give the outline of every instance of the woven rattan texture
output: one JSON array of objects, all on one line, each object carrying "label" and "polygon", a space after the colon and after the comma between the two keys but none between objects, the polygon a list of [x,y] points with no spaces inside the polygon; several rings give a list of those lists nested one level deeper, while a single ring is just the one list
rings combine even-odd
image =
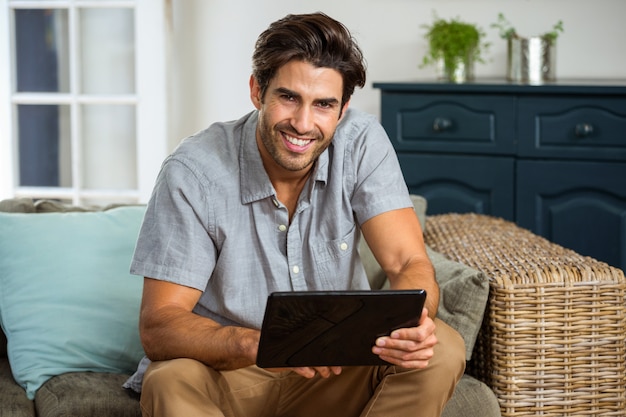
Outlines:
[{"label": "woven rattan texture", "polygon": [[624,416],[626,402],[625,337],[626,333],[625,280],[623,271],[554,244],[510,222],[479,214],[446,214],[428,217],[425,231],[426,244],[450,258],[485,272],[490,278],[490,294],[484,320],[468,371],[492,387],[499,399],[503,416],[541,415],[546,416]]}]

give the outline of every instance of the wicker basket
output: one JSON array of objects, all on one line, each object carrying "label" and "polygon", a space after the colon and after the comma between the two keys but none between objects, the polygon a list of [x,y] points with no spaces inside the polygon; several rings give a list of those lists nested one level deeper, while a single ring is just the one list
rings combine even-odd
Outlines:
[{"label": "wicker basket", "polygon": [[539,415],[546,416],[624,416],[626,401],[625,340],[626,334],[625,279],[622,271],[552,243],[507,221],[478,214],[446,214],[428,217],[425,233],[426,244],[450,258],[485,272],[490,278],[490,294],[483,325],[467,372],[489,385],[498,396],[503,416]]}]

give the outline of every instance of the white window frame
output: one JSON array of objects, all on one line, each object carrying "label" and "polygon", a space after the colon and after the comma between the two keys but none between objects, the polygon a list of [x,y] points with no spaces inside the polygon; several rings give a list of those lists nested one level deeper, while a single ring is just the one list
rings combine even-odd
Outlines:
[{"label": "white window frame", "polygon": [[[171,6],[170,0],[90,0],[0,0],[0,39],[0,76],[0,199],[21,197],[38,198],[55,198],[71,200],[73,204],[80,204],[85,201],[102,200],[124,201],[144,203],[148,200],[161,164],[168,152],[167,85],[167,58],[169,32],[168,17],[172,15],[166,9]],[[97,7],[133,8],[135,12],[135,94],[108,96],[78,94],[73,87],[70,93],[19,93],[15,91],[15,65],[12,47],[15,35],[11,18],[14,8],[68,8],[69,18],[71,61],[76,61],[76,47],[71,43],[76,41],[76,8]],[[136,146],[137,188],[133,190],[87,190],[82,188],[80,182],[80,116],[79,105],[95,103],[118,104],[130,104],[136,107]],[[15,109],[16,104],[60,104],[73,105],[71,122],[73,183],[71,188],[53,187],[18,187],[17,131]],[[71,71],[70,84],[75,81],[76,71]],[[77,62],[70,62],[70,66],[75,66]]]}]

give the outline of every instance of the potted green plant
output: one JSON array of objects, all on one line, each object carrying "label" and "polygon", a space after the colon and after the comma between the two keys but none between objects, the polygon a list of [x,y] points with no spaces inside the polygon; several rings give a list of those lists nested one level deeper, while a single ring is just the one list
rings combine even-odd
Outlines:
[{"label": "potted green plant", "polygon": [[484,62],[483,56],[490,44],[484,41],[485,34],[479,26],[461,21],[458,17],[447,20],[435,16],[434,22],[430,25],[422,25],[426,30],[425,37],[429,45],[429,49],[422,62],[422,66],[436,65],[438,67],[439,77],[452,82],[462,82],[473,79],[473,68],[475,62]]},{"label": "potted green plant", "polygon": [[561,19],[553,26],[551,30],[536,36],[526,37],[520,36],[517,31],[501,12],[499,13],[497,21],[490,26],[499,30],[499,36],[507,41],[507,80],[519,82],[526,82],[537,84],[555,79],[556,41],[559,35],[564,29]]},{"label": "potted green plant", "polygon": [[[516,30],[512,25],[506,18],[503,13],[499,13],[497,21],[490,26],[499,30],[500,37],[506,40],[509,40],[517,38],[522,38],[518,34]],[[537,36],[544,39],[548,42],[552,44],[555,42],[559,35],[559,33],[563,33],[564,29],[562,20],[560,20],[551,28],[553,29]]]}]

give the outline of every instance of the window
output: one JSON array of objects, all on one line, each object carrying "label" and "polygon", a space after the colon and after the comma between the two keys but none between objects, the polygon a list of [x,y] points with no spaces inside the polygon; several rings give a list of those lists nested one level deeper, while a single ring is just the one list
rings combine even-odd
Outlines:
[{"label": "window", "polygon": [[1,35],[0,56],[5,64],[0,69],[0,179],[0,198],[22,197],[59,199],[76,204],[100,204],[116,202],[146,202],[149,196],[159,167],[167,152],[166,83],[166,41],[165,0],[35,0],[0,0],[0,26],[9,32]]}]

